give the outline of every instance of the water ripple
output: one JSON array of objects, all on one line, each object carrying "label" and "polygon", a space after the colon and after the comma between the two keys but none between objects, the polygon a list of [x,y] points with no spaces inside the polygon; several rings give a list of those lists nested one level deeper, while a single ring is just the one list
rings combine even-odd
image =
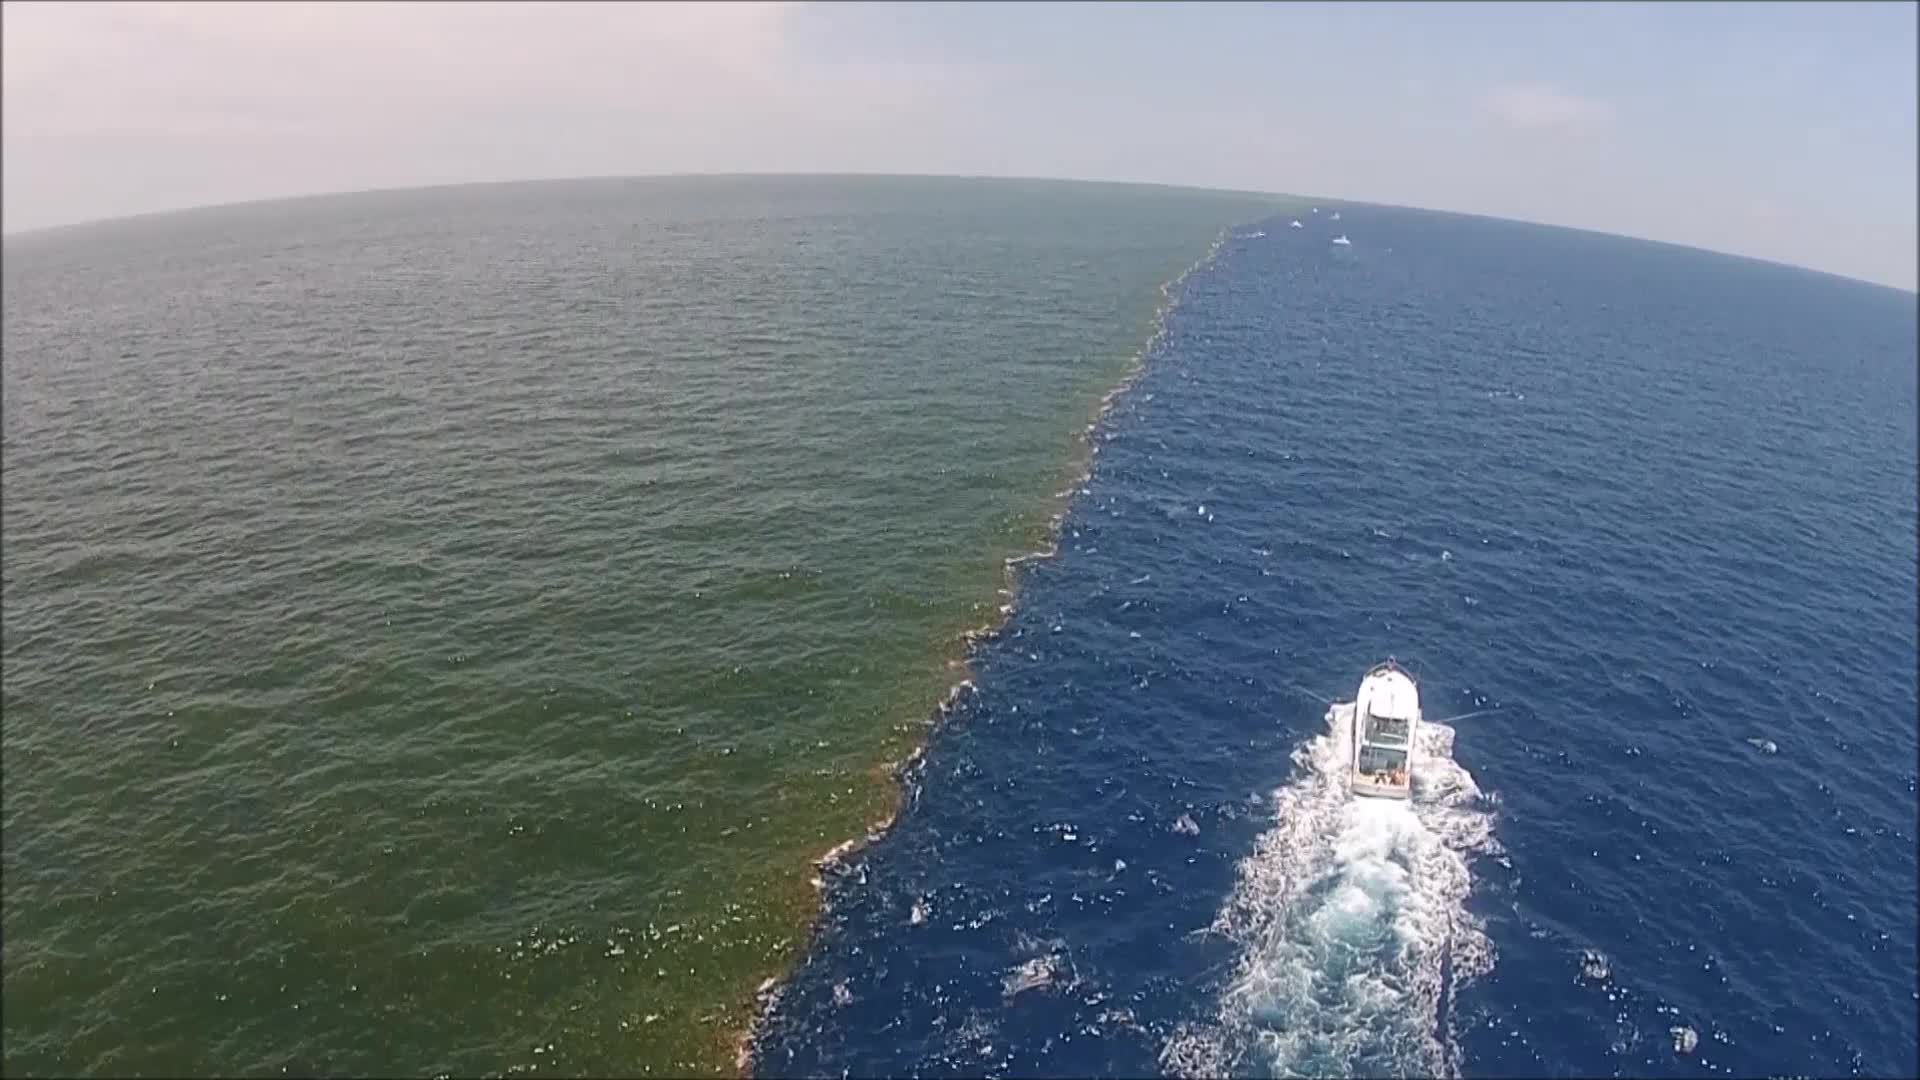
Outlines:
[{"label": "water ripple", "polygon": [[[1623,240],[1446,215],[1349,207],[1350,252],[1273,223],[1189,278],[1146,371],[1094,436],[1102,454],[1065,520],[1059,558],[1023,567],[1018,606],[1003,632],[977,650],[975,682],[908,779],[908,803],[891,834],[835,871],[814,948],[768,1012],[757,1060],[770,1075],[1147,1075],[1155,1072],[1601,1074],[1912,1074],[1914,370],[1912,297],[1793,271]],[[1386,653],[1417,667],[1431,716],[1465,714],[1448,757],[1498,804],[1458,807],[1457,832],[1417,806],[1402,826],[1352,820],[1324,782],[1322,705]]]},{"label": "water ripple", "polygon": [[905,754],[950,678],[945,655],[994,595],[1002,562],[1046,516],[1076,428],[1137,351],[1160,287],[1248,202],[1115,188],[929,181],[762,179],[513,185],[235,207],[6,240],[3,456],[5,1071],[10,1074],[685,1074],[728,1070],[754,987],[798,949],[814,902],[808,860],[885,814],[893,797],[876,765]]}]

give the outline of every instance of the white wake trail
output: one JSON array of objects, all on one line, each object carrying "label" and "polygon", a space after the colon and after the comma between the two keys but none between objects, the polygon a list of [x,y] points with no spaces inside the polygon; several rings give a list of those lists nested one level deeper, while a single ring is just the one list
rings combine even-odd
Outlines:
[{"label": "white wake trail", "polygon": [[1499,850],[1492,834],[1495,800],[1481,794],[1469,773],[1452,759],[1453,728],[1423,723],[1415,750],[1412,798],[1407,802],[1351,797],[1347,789],[1351,704],[1329,710],[1329,730],[1295,750],[1296,775],[1273,795],[1275,823],[1240,866],[1236,887],[1210,928],[1238,944],[1241,954],[1212,1020],[1179,1028],[1162,1048],[1162,1065],[1173,1074],[1192,1077],[1273,1076],[1458,1075],[1459,1069],[1450,1023],[1453,987],[1492,969],[1492,949],[1481,924],[1465,907],[1471,888],[1470,859]]}]

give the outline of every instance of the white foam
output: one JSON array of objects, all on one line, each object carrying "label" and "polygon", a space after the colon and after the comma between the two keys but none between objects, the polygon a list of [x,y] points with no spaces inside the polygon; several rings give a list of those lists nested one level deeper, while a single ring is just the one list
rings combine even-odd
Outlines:
[{"label": "white foam", "polygon": [[1670,1034],[1673,1040],[1673,1046],[1675,1054],[1684,1055],[1691,1054],[1697,1048],[1699,1039],[1697,1031],[1689,1025],[1670,1027]]},{"label": "white foam", "polygon": [[1599,983],[1607,981],[1611,976],[1610,964],[1604,954],[1594,949],[1583,950],[1581,970],[1583,978],[1591,982]]},{"label": "white foam", "polygon": [[1458,1060],[1450,1024],[1453,987],[1492,969],[1493,952],[1481,924],[1464,906],[1472,885],[1469,859],[1499,851],[1492,834],[1493,804],[1451,756],[1454,730],[1441,724],[1423,724],[1415,758],[1413,798],[1407,802],[1351,797],[1347,789],[1350,704],[1329,710],[1329,730],[1295,750],[1295,777],[1273,794],[1275,823],[1241,864],[1236,887],[1208,930],[1236,942],[1241,953],[1211,1020],[1179,1027],[1162,1049],[1162,1065],[1178,1076],[1259,1074],[1281,1076],[1458,1075]]}]

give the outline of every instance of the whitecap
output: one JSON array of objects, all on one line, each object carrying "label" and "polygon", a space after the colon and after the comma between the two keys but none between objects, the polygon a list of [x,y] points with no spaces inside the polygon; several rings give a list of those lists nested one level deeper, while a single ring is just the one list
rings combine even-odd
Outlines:
[{"label": "whitecap", "polygon": [[1670,1027],[1670,1034],[1673,1040],[1673,1047],[1676,1054],[1685,1055],[1693,1053],[1698,1044],[1698,1033],[1689,1025]]},{"label": "whitecap", "polygon": [[1582,978],[1592,982],[1603,982],[1609,979],[1611,975],[1610,965],[1604,954],[1596,950],[1588,949],[1583,951],[1581,964]]}]

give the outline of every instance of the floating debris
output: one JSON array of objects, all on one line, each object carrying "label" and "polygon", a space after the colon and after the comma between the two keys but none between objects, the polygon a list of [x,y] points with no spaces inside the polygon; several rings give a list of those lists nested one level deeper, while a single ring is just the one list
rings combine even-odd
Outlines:
[{"label": "floating debris", "polygon": [[1009,1000],[1029,990],[1044,988],[1052,984],[1059,969],[1059,955],[1052,953],[1027,960],[1008,974],[1003,981],[1003,998]]}]

